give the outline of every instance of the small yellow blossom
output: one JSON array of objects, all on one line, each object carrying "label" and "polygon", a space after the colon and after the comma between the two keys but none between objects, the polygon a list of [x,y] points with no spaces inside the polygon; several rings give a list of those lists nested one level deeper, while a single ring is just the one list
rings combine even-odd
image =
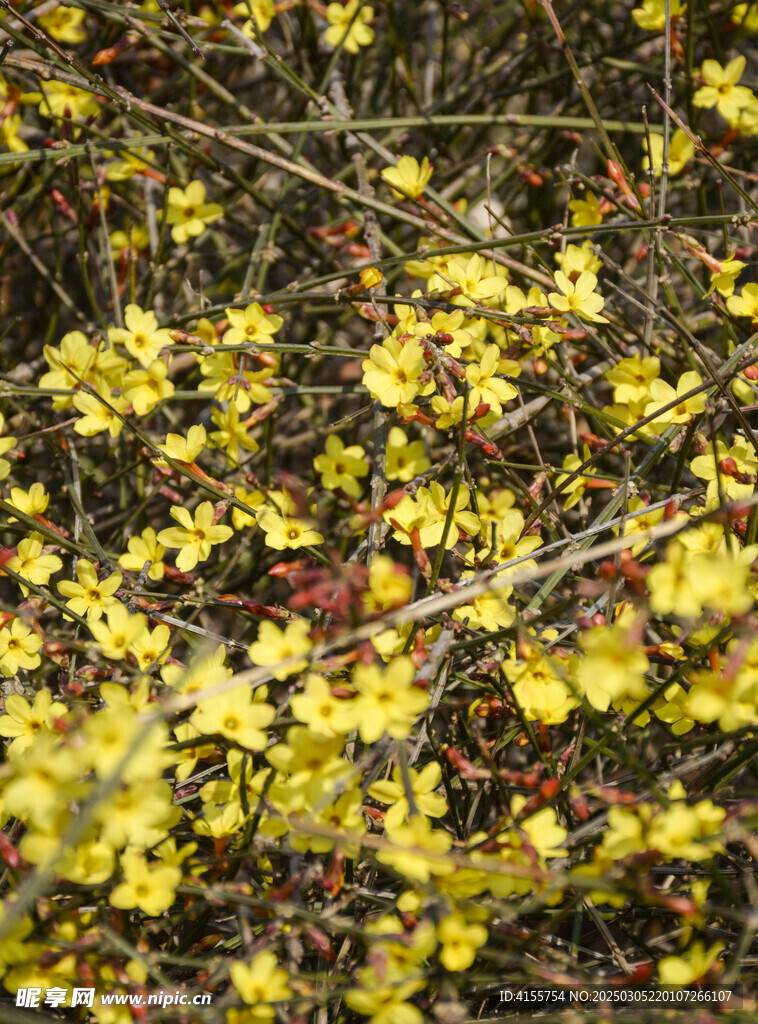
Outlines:
[{"label": "small yellow blossom", "polygon": [[386,731],[393,739],[404,739],[409,733],[415,719],[429,705],[429,693],[413,685],[415,670],[411,659],[407,657],[394,658],[383,670],[377,664],[356,666],[353,677],[353,683],[358,693],[355,710],[360,735],[364,743],[373,743]]},{"label": "small yellow blossom", "polygon": [[163,545],[158,543],[155,529],[151,526],[146,526],[138,537],[130,537],[126,544],[127,550],[119,558],[119,565],[131,572],[141,572],[146,561],[152,563],[148,572],[148,580],[163,580],[166,567],[163,561],[166,550]]},{"label": "small yellow blossom", "polygon": [[315,545],[323,543],[324,539],[321,533],[314,529],[311,521],[298,514],[297,504],[292,496],[283,492],[278,498],[275,508],[266,507],[258,513],[257,522],[266,535],[266,545],[277,550],[297,549],[307,545]]},{"label": "small yellow blossom", "polygon": [[123,660],[131,647],[145,631],[147,627],[145,616],[141,613],[130,615],[125,605],[117,601],[106,610],[105,617],[95,621],[89,619],[89,627],[104,657],[116,661]]},{"label": "small yellow blossom", "polygon": [[263,1024],[274,1019],[276,1012],[274,1004],[283,1002],[290,998],[293,994],[288,982],[288,973],[278,967],[278,960],[276,954],[269,950],[264,950],[256,955],[248,965],[237,959],[231,964],[230,973],[232,983],[244,1002],[253,1007],[253,1015],[249,1018],[250,1024]]},{"label": "small yellow blossom", "polygon": [[[664,32],[666,23],[665,0],[643,0],[642,6],[632,10],[631,14],[638,26],[646,31]],[[675,24],[684,14],[686,10],[686,3],[682,3],[682,0],[671,0],[669,13],[671,25]]]},{"label": "small yellow blossom", "polygon": [[[272,622],[265,620],[260,624],[257,640],[249,647],[248,654],[253,664],[264,666],[274,666],[281,662],[299,655],[308,655],[313,643],[307,638],[312,624],[307,619],[293,619],[282,631]],[[308,662],[306,656],[290,665],[273,671],[274,678],[281,681],[292,675],[300,674],[307,666]]]},{"label": "small yellow blossom", "polygon": [[393,194],[399,197],[409,196],[414,199],[422,195],[433,173],[433,168],[429,163],[428,157],[424,157],[421,164],[412,156],[401,156],[395,167],[388,167],[381,171],[382,177],[392,188]]},{"label": "small yellow blossom", "polygon": [[168,195],[168,207],[166,222],[172,228],[171,233],[173,241],[178,244],[186,243],[189,238],[197,237],[204,233],[206,226],[222,217],[224,213],[223,207],[216,203],[206,203],[206,186],[199,180],[193,180],[185,189],[170,187]]},{"label": "small yellow blossom", "polygon": [[212,409],[211,418],[218,429],[210,433],[210,438],[221,448],[225,451],[234,462],[240,463],[240,448],[252,453],[258,450],[258,442],[249,435],[245,422],[240,420],[239,410],[234,403],[229,403],[226,409]]},{"label": "small yellow blossom", "polygon": [[603,215],[600,210],[600,203],[594,192],[585,192],[583,199],[572,199],[568,205],[569,209],[572,213],[571,222],[572,226],[578,227],[591,226],[602,223],[602,219]]},{"label": "small yellow blossom", "polygon": [[189,428],[186,439],[180,434],[169,433],[164,444],[156,446],[172,459],[189,464],[193,464],[204,448],[207,438],[205,427],[201,424],[194,424]]},{"label": "small yellow blossom", "polygon": [[705,411],[706,397],[704,391],[687,398],[682,397],[690,391],[702,384],[702,379],[696,371],[687,371],[678,379],[676,389],[659,377],[651,381],[649,391],[652,401],[648,403],[645,409],[645,416],[649,416],[674,402],[674,406],[661,412],[651,424],[653,428],[662,429],[673,424],[688,424],[693,416]]},{"label": "small yellow blossom", "polygon": [[40,666],[41,658],[38,652],[43,643],[43,637],[16,616],[9,626],[4,626],[0,631],[0,669],[6,677],[15,675],[20,668],[30,670]]},{"label": "small yellow blossom", "polygon": [[431,463],[427,457],[424,443],[421,439],[410,442],[402,428],[396,426],[391,428],[387,436],[386,457],[386,475],[388,480],[398,480],[403,483],[407,483],[430,467]]},{"label": "small yellow blossom", "polygon": [[[0,438],[0,455],[6,454],[9,450],[13,448],[16,443],[16,438],[9,435]],[[8,475],[10,471],[10,464],[7,460],[0,458],[0,480],[4,480]],[[0,431],[4,429],[5,421],[4,416],[0,412]]]},{"label": "small yellow blossom", "polygon": [[282,327],[284,321],[281,316],[271,313],[265,313],[259,303],[255,302],[247,306],[244,310],[229,308],[225,310],[230,326],[223,335],[222,343],[228,345],[237,345],[247,343],[270,344],[273,340],[272,336]]},{"label": "small yellow blossom", "polygon": [[337,434],[330,434],[327,438],[324,453],[317,456],[314,460],[314,467],[321,475],[321,482],[324,487],[331,490],[340,489],[352,497],[358,498],[362,489],[358,479],[367,476],[369,469],[365,451],[360,445],[351,445],[346,447]]},{"label": "small yellow blossom", "polygon": [[143,311],[137,304],[129,303],[126,308],[124,315],[125,328],[109,328],[108,335],[110,343],[124,345],[130,355],[139,361],[143,367],[149,366],[158,356],[162,349],[174,343],[169,329],[159,327],[154,311]]},{"label": "small yellow blossom", "polygon": [[232,527],[214,524],[214,509],[211,501],[204,501],[196,508],[194,516],[183,506],[171,506],[170,515],[181,525],[162,530],[156,540],[167,548],[176,548],[180,549],[176,559],[177,568],[184,572],[188,572],[200,562],[206,561],[210,556],[212,546],[225,543],[233,534]]},{"label": "small yellow blossom", "polygon": [[499,371],[500,351],[495,344],[486,347],[480,363],[470,363],[466,368],[466,379],[471,389],[469,397],[469,408],[474,409],[481,404],[489,405],[490,411],[498,415],[502,414],[502,403],[513,399],[518,393],[517,389],[510,383],[495,376]]},{"label": "small yellow blossom", "polygon": [[[11,487],[10,496],[6,499],[8,503],[26,515],[34,517],[45,512],[50,500],[50,496],[46,491],[43,484],[36,482],[26,491],[19,487]],[[17,521],[16,517],[10,517],[7,522],[12,523]]]},{"label": "small yellow blossom", "polygon": [[371,347],[368,358],[363,361],[362,366],[364,372],[363,383],[374,398],[379,400],[384,406],[395,408],[398,404],[411,402],[419,392],[420,388],[419,378],[424,369],[424,358],[422,345],[415,339],[411,338],[404,345],[396,338],[390,337],[385,339],[381,345],[376,344]]},{"label": "small yellow blossom", "polygon": [[[43,586],[47,584],[51,575],[60,570],[63,564],[60,558],[56,555],[43,553],[44,540],[41,534],[34,532],[28,537],[20,541],[17,548],[17,554],[7,561],[7,567],[30,582],[38,586]],[[21,585],[22,592],[26,597],[29,589]]]},{"label": "small yellow blossom", "polygon": [[42,117],[57,118],[69,117],[75,120],[84,120],[98,113],[99,106],[93,94],[68,83],[52,80],[50,81],[40,81],[40,90],[42,97],[39,106],[39,112]]},{"label": "small yellow blossom", "polygon": [[255,38],[257,32],[263,33],[269,28],[275,15],[276,11],[274,0],[244,0],[233,7],[235,13],[247,19],[242,27],[242,32],[250,38]]},{"label": "small yellow blossom", "polygon": [[84,437],[90,437],[107,430],[111,438],[118,437],[123,427],[123,420],[116,413],[122,413],[126,410],[128,403],[122,396],[114,396],[108,386],[101,383],[96,390],[96,396],[80,390],[73,398],[73,405],[82,415],[74,424],[75,431]]},{"label": "small yellow blossom", "polygon": [[77,45],[87,39],[87,33],[80,27],[85,17],[85,11],[78,9],[60,5],[38,19],[38,25],[46,31],[56,41]]},{"label": "small yellow blossom", "polygon": [[658,961],[657,968],[658,976],[661,984],[672,986],[689,986],[703,978],[718,960],[719,956],[725,947],[723,942],[716,942],[706,949],[704,943],[696,940],[684,956],[667,956]]},{"label": "small yellow blossom", "polygon": [[341,44],[346,51],[353,54],[358,52],[359,47],[370,45],[374,39],[374,32],[369,23],[373,17],[373,8],[360,5],[360,0],[349,0],[346,5],[336,2],[330,3],[326,10],[326,16],[329,26],[324,34],[325,44],[335,48]]},{"label": "small yellow blossom", "polygon": [[244,687],[239,687],[199,702],[196,709],[190,718],[190,723],[202,737],[217,734],[249,750],[263,750],[267,745],[267,736],[263,730],[273,721],[275,712],[272,706],[259,700],[254,700],[250,690]]},{"label": "small yellow blossom", "polygon": [[171,397],[174,393],[175,389],[173,382],[167,378],[168,368],[166,363],[159,359],[155,359],[142,369],[134,369],[124,376],[122,396],[126,403],[131,403],[135,413],[139,416],[145,416],[154,409],[159,402]]},{"label": "small yellow blossom", "polygon": [[556,283],[563,294],[552,292],[547,296],[552,307],[564,313],[572,312],[584,319],[592,322],[607,323],[608,319],[599,314],[604,305],[604,298],[594,291],[597,284],[597,277],[589,271],[584,271],[574,284],[562,271],[556,271],[555,276]]},{"label": "small yellow blossom", "polygon": [[446,915],[437,929],[437,936],[442,945],[440,953],[440,962],[450,972],[459,972],[468,969],[473,963],[478,949],[486,943],[488,936],[487,929],[483,925],[469,922],[461,912]]},{"label": "small yellow blossom", "polygon": [[[694,157],[695,147],[689,136],[680,129],[676,129],[670,139],[668,151],[668,174],[672,177],[680,173],[684,168]],[[650,136],[649,147],[647,138],[643,139],[643,148],[646,154],[642,160],[642,170],[648,170],[652,164],[654,177],[660,177],[662,173],[663,161],[663,136],[656,134]]]},{"label": "small yellow blossom", "polygon": [[112,573],[100,582],[93,564],[83,558],[79,558],[76,565],[77,582],[65,580],[58,583],[58,591],[69,599],[65,605],[78,615],[85,616],[92,622],[97,622],[107,610],[118,603],[115,593],[122,584],[123,576],[117,571]]},{"label": "small yellow blossom", "polygon": [[120,857],[125,880],[113,890],[110,896],[110,904],[121,909],[139,908],[150,916],[157,917],[169,908],[174,901],[176,888],[181,880],[181,869],[163,864],[159,862],[148,863],[142,851],[127,849]]},{"label": "small yellow blossom", "polygon": [[738,85],[746,64],[746,57],[739,55],[723,67],[714,59],[705,60],[701,68],[701,75],[705,84],[694,93],[693,102],[695,106],[706,108],[715,107],[726,120],[738,119],[740,110],[750,104],[754,98],[752,91],[748,87]]}]

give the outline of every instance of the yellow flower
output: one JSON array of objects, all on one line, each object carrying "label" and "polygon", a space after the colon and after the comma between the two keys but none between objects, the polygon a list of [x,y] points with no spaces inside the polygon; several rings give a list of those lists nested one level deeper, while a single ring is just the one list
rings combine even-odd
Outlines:
[{"label": "yellow flower", "polygon": [[643,357],[638,354],[620,360],[617,364],[605,372],[604,377],[614,386],[614,401],[620,404],[625,404],[642,401],[650,396],[650,383],[657,378],[660,370],[660,359],[655,356],[649,356]]},{"label": "yellow flower", "polygon": [[387,337],[381,345],[376,344],[371,347],[369,357],[363,361],[362,366],[364,372],[363,383],[368,389],[374,399],[378,399],[385,407],[397,407],[398,404],[411,402],[420,391],[419,378],[424,369],[424,351],[420,343],[411,337],[404,345],[397,338]]},{"label": "yellow flower", "polygon": [[105,620],[89,621],[89,627],[104,657],[110,660],[123,660],[131,646],[147,628],[145,616],[141,613],[130,615],[125,605],[117,602],[108,608],[105,614]]},{"label": "yellow flower", "polygon": [[[577,504],[583,495],[590,480],[596,471],[591,465],[587,468],[560,492],[565,498],[563,509],[567,510]],[[589,448],[584,444],[582,456],[568,455],[564,457],[562,467],[566,472],[559,474],[555,481],[555,488],[560,487],[590,456]]]},{"label": "yellow flower", "polygon": [[429,163],[428,157],[424,157],[421,164],[412,156],[401,156],[398,161],[396,166],[383,169],[381,173],[382,178],[392,187],[393,194],[399,197],[409,196],[415,198],[423,194],[425,188],[432,176],[433,168]]},{"label": "yellow flower", "polygon": [[[628,506],[629,518],[625,519],[620,536],[633,538],[635,534],[644,533],[662,521],[665,511],[664,507],[648,512],[644,512],[640,515],[630,515],[641,511],[647,507],[644,501],[639,497],[634,497],[629,500]],[[630,545],[633,556],[637,557],[648,544],[648,539],[642,539]],[[617,526],[613,533],[619,534]]]},{"label": "yellow flower", "polygon": [[[588,239],[579,246],[568,244],[565,253],[556,252],[553,257],[569,280],[576,281],[585,270],[595,274],[602,268],[602,261],[592,250],[592,241]],[[523,303],[521,308],[527,303]]]},{"label": "yellow flower", "polygon": [[420,440],[409,442],[406,433],[399,427],[395,426],[390,429],[387,439],[386,454],[386,475],[388,480],[398,480],[403,483],[407,483],[430,467],[431,463],[427,457],[424,442]]},{"label": "yellow flower", "polygon": [[129,650],[134,656],[139,667],[144,671],[148,671],[161,664],[167,659],[170,651],[170,628],[164,624],[159,624],[151,631],[146,627],[132,640]]},{"label": "yellow flower", "polygon": [[173,344],[171,333],[167,328],[159,329],[154,311],[143,311],[138,305],[131,303],[126,306],[124,317],[125,328],[109,328],[108,337],[111,344],[123,344],[131,356],[139,361],[143,367],[149,366],[158,356],[162,349]]},{"label": "yellow flower", "polygon": [[[452,496],[452,490],[446,494],[442,485],[434,480],[428,488],[424,487],[420,488],[417,495],[417,502],[423,521],[420,531],[420,539],[423,547],[432,547],[441,543]],[[470,498],[468,487],[462,484],[458,489],[455,506],[446,539],[446,548],[451,549],[458,541],[458,533],[459,529],[471,537],[479,533],[480,525],[478,517],[468,509]]]},{"label": "yellow flower", "polygon": [[34,631],[17,617],[12,620],[11,624],[0,629],[0,669],[6,677],[14,676],[20,668],[30,670],[40,666],[41,658],[38,652],[43,643],[43,637]]},{"label": "yellow flower", "polygon": [[143,369],[134,369],[124,376],[122,396],[126,403],[131,403],[136,414],[140,416],[146,415],[153,410],[158,403],[174,394],[175,388],[173,382],[167,378],[168,367],[161,359],[155,359]]},{"label": "yellow flower", "polygon": [[275,371],[265,366],[261,371],[244,370],[240,364],[240,357],[238,353],[230,352],[222,352],[215,355],[204,358],[200,366],[201,374],[208,379],[198,385],[197,392],[213,391],[217,402],[233,402],[240,413],[246,412],[252,403],[264,404],[272,399],[271,391],[261,382],[268,381]]},{"label": "yellow flower", "polygon": [[495,376],[499,372],[500,352],[497,345],[492,344],[486,347],[479,363],[470,363],[466,368],[466,379],[471,388],[469,399],[469,409],[473,410],[480,404],[489,404],[490,410],[498,415],[502,413],[502,402],[506,402],[515,397],[518,393],[517,389],[511,384]]},{"label": "yellow flower", "polygon": [[739,296],[734,294],[728,297],[726,303],[727,307],[734,317],[750,317],[754,325],[758,322],[758,284],[748,283],[743,288]]},{"label": "yellow flower", "polygon": [[483,925],[474,923],[470,924],[461,912],[446,915],[437,929],[437,936],[442,945],[440,953],[440,961],[447,971],[458,972],[468,969],[473,963],[478,949],[486,943],[488,936],[487,929]]},{"label": "yellow flower", "polygon": [[274,720],[275,712],[273,707],[259,700],[254,700],[249,689],[241,686],[233,690],[219,694],[199,702],[190,719],[190,723],[201,736],[212,736],[217,734],[232,742],[249,750],[264,750],[267,743],[266,733],[262,731]]},{"label": "yellow flower", "polygon": [[231,327],[223,334],[222,343],[229,345],[237,345],[247,343],[270,344],[273,340],[271,336],[281,328],[284,322],[280,315],[264,313],[260,304],[256,302],[247,306],[245,310],[227,308],[225,311]]},{"label": "yellow flower", "polygon": [[422,978],[409,979],[386,982],[381,979],[372,971],[363,976],[363,971],[359,973],[360,987],[352,988],[345,993],[345,1003],[353,1010],[370,1019],[373,1024],[390,1024],[395,1021],[399,1024],[423,1024],[424,1015],[418,1008],[406,1001],[413,995],[426,987],[426,981]]},{"label": "yellow flower", "polygon": [[170,187],[168,195],[168,207],[166,223],[172,227],[171,233],[173,241],[179,244],[187,242],[189,238],[201,236],[208,225],[224,215],[223,207],[215,203],[206,203],[206,187],[200,180],[193,180],[184,190],[178,187]]},{"label": "yellow flower", "polygon": [[[44,540],[41,534],[34,532],[28,537],[20,541],[17,548],[17,554],[9,559],[6,564],[13,571],[35,585],[42,586],[48,583],[50,576],[61,569],[63,564],[60,558],[56,555],[43,553]],[[28,589],[21,584],[21,589],[24,596],[28,596]]]},{"label": "yellow flower", "polygon": [[307,676],[305,691],[292,697],[290,704],[293,714],[298,720],[307,724],[309,729],[314,735],[326,737],[345,735],[353,729],[356,725],[353,701],[332,696],[330,683],[322,676],[312,673]]},{"label": "yellow flower", "polygon": [[61,702],[53,702],[52,697],[48,690],[42,689],[36,695],[32,706],[21,696],[12,694],[5,699],[5,713],[0,719],[0,736],[13,739],[8,749],[9,756],[20,754],[29,748],[41,731],[53,731],[55,727],[55,720],[64,717],[69,711]]},{"label": "yellow flower", "polygon": [[[242,27],[242,32],[250,38],[255,38],[256,32],[265,32],[270,26],[276,12],[274,0],[243,0],[234,6],[234,13],[242,16],[247,19]],[[253,17],[251,19],[251,9]]]},{"label": "yellow flower", "polygon": [[703,391],[686,399],[681,397],[694,388],[702,384],[702,379],[696,371],[686,371],[677,382],[676,389],[658,377],[651,381],[649,390],[652,401],[645,406],[645,417],[650,415],[681,398],[677,404],[663,412],[650,425],[655,428],[661,429],[672,424],[688,424],[693,416],[704,411],[707,397]]},{"label": "yellow flower", "polygon": [[256,521],[255,517],[252,512],[260,508],[265,502],[265,496],[261,490],[249,491],[241,486],[235,486],[235,498],[242,504],[247,506],[251,509],[251,514],[247,514],[236,507],[232,507],[232,524],[235,530],[240,530],[255,525]]},{"label": "yellow flower", "polygon": [[109,900],[110,904],[120,909],[139,908],[150,916],[156,917],[167,911],[174,901],[176,888],[181,880],[182,873],[180,868],[169,866],[158,862],[148,863],[141,851],[127,849],[121,856],[121,864],[124,875],[124,881],[112,890]]},{"label": "yellow flower", "polygon": [[[44,486],[41,482],[36,482],[26,491],[19,487],[12,487],[7,502],[21,512],[28,516],[35,516],[45,512],[49,504],[50,496],[45,490]],[[17,521],[16,517],[9,517],[8,522],[12,523]]]},{"label": "yellow flower", "polygon": [[296,549],[308,545],[322,544],[325,538],[314,529],[310,520],[297,516],[297,506],[292,496],[285,493],[279,496],[277,511],[267,508],[257,514],[257,522],[266,534],[266,545],[277,550]]},{"label": "yellow flower", "polygon": [[226,451],[230,458],[236,462],[240,461],[240,447],[249,452],[254,452],[258,450],[258,442],[253,438],[249,436],[245,422],[240,420],[239,410],[234,403],[228,403],[226,410],[216,408],[212,410],[211,417],[218,430],[211,432],[210,437],[219,447]]},{"label": "yellow flower", "polygon": [[730,14],[731,21],[736,25],[738,25],[749,33],[754,34],[758,31],[758,5],[755,3],[740,3],[731,9]]},{"label": "yellow flower", "polygon": [[634,637],[624,621],[619,619],[613,626],[598,626],[582,634],[580,642],[584,655],[579,662],[576,677],[579,689],[593,707],[600,711],[606,712],[611,706],[630,698],[639,704],[647,694],[645,675],[650,665],[639,640]]},{"label": "yellow flower", "polygon": [[728,501],[735,502],[749,497],[753,494],[758,467],[758,460],[753,448],[745,439],[735,435],[733,445],[728,448],[722,441],[708,442],[705,453],[692,459],[690,469],[694,475],[708,482],[706,497],[708,503],[718,503],[720,490]]},{"label": "yellow flower", "polygon": [[389,556],[378,554],[373,557],[369,565],[369,583],[370,593],[364,599],[371,610],[378,608],[385,610],[402,606],[410,600],[413,588],[413,584],[410,576],[404,568],[393,561]]},{"label": "yellow flower", "polygon": [[548,293],[548,299],[552,307],[564,313],[572,312],[584,319],[593,322],[608,323],[607,319],[599,314],[604,305],[604,298],[594,291],[597,281],[596,275],[588,271],[583,272],[574,284],[562,271],[556,271],[555,276],[556,283],[564,294],[554,292]]},{"label": "yellow flower", "polygon": [[[507,278],[499,267],[494,267],[476,253],[467,259],[465,254],[452,257],[448,264],[445,276],[454,284],[467,299],[477,302],[484,302],[501,294],[507,287]],[[450,286],[440,278],[439,290],[448,291]],[[495,271],[490,275],[489,270]]]},{"label": "yellow flower", "polygon": [[453,863],[446,855],[453,844],[450,835],[442,829],[433,829],[429,818],[419,814],[413,815],[406,822],[404,809],[397,804],[387,812],[385,819],[385,836],[391,847],[377,850],[376,858],[379,862],[393,867],[398,873],[422,883],[427,882],[432,875],[448,875],[456,869]]},{"label": "yellow flower", "polygon": [[148,249],[150,244],[150,238],[148,226],[141,224],[127,225],[127,230],[117,230],[111,233],[109,238],[113,259],[118,260],[121,256],[129,253],[138,254]]},{"label": "yellow flower", "polygon": [[[631,14],[638,26],[644,30],[661,32],[665,30],[666,19],[665,8],[665,0],[643,0],[642,7],[632,9]],[[675,24],[684,14],[687,6],[680,0],[670,0],[670,24]]]},{"label": "yellow flower", "polygon": [[205,427],[201,424],[195,424],[189,428],[186,439],[179,434],[169,433],[164,444],[156,446],[172,459],[189,464],[194,463],[205,446],[207,438]]},{"label": "yellow flower", "polygon": [[123,580],[122,573],[115,571],[100,582],[93,564],[83,558],[79,558],[76,565],[76,574],[79,582],[63,580],[57,586],[60,593],[69,598],[65,605],[81,617],[85,615],[92,622],[99,620],[106,611],[119,602],[114,595],[121,585]]},{"label": "yellow flower", "polygon": [[[408,777],[416,808],[422,814],[432,817],[440,817],[447,813],[448,809],[446,798],[441,794],[433,792],[441,782],[441,770],[438,762],[432,761],[419,772],[412,768],[408,768]],[[401,768],[397,766],[393,770],[392,779],[379,781],[369,787],[368,794],[381,803],[389,805],[398,805],[401,809],[396,813],[406,815],[410,812]]]},{"label": "yellow flower", "polygon": [[[150,162],[154,157],[154,151],[139,147],[132,149],[125,149],[117,153],[120,158],[108,164],[106,170],[106,181],[124,181],[143,171],[150,166]],[[128,245],[128,236],[126,243]]]},{"label": "yellow flower", "polygon": [[252,1015],[249,1019],[251,1024],[273,1020],[276,1012],[273,1004],[282,1002],[290,998],[293,994],[288,982],[288,973],[279,968],[276,954],[268,949],[257,954],[248,965],[236,959],[231,965],[230,974],[233,985],[244,1002],[252,1006]]},{"label": "yellow flower", "polygon": [[750,104],[754,98],[752,91],[747,87],[737,85],[745,69],[746,59],[741,54],[723,67],[714,59],[705,60],[700,71],[705,84],[694,93],[693,100],[694,105],[703,108],[715,108],[726,120],[736,120],[739,116],[740,110]]},{"label": "yellow flower", "polygon": [[60,5],[38,19],[38,25],[57,41],[76,45],[84,41],[87,37],[87,33],[79,27],[85,19],[85,11]]},{"label": "yellow flower", "polygon": [[74,424],[74,430],[82,436],[90,437],[107,430],[112,438],[118,437],[123,426],[123,420],[116,414],[124,412],[127,407],[128,403],[122,396],[114,396],[107,385],[100,383],[96,390],[98,397],[80,390],[73,398],[73,405],[82,415]]},{"label": "yellow flower", "polygon": [[[680,173],[686,165],[694,156],[695,147],[688,135],[680,129],[676,129],[670,139],[668,151],[668,174],[672,177]],[[652,164],[653,172],[655,177],[660,177],[662,173],[663,159],[663,135],[650,135],[649,149],[647,138],[643,139],[643,148],[646,154],[642,160],[642,170],[648,170]]]},{"label": "yellow flower", "polygon": [[[272,666],[298,655],[308,655],[313,643],[307,638],[312,624],[308,620],[299,618],[290,621],[282,631],[272,622],[265,620],[260,623],[257,640],[248,648],[248,655],[253,664],[261,666]],[[277,680],[282,681],[291,675],[298,675],[307,667],[308,661],[305,657],[289,666],[278,669],[272,674]]]},{"label": "yellow flower", "polygon": [[[13,448],[16,443],[16,438],[9,435],[4,437],[0,437],[0,455],[3,455]],[[0,480],[4,480],[8,475],[10,471],[10,463],[6,460],[0,458]],[[5,421],[4,416],[0,412],[0,431],[4,429]]]},{"label": "yellow flower", "polygon": [[569,209],[572,213],[571,222],[572,226],[580,227],[585,226],[592,226],[602,223],[602,219],[603,215],[600,210],[600,203],[594,192],[585,192],[584,199],[572,199],[568,205]]},{"label": "yellow flower", "polygon": [[673,986],[689,986],[703,978],[717,961],[720,954],[725,947],[723,942],[716,942],[707,949],[702,941],[695,941],[685,955],[680,957],[674,956],[665,957],[658,961],[657,968],[658,976],[661,984]]},{"label": "yellow flower", "polygon": [[658,563],[650,569],[646,578],[646,584],[650,593],[650,607],[656,613],[666,615],[675,611],[678,616],[686,618],[696,618],[702,612],[702,604],[690,570],[691,557],[680,542],[674,541],[667,546],[665,560]]},{"label": "yellow flower", "polygon": [[99,106],[93,94],[69,84],[53,80],[54,81],[40,81],[40,90],[42,97],[38,107],[41,117],[58,118],[70,117],[74,120],[88,118],[98,113]]},{"label": "yellow flower", "polygon": [[95,383],[94,368],[97,356],[96,349],[90,345],[86,336],[81,331],[73,331],[68,333],[61,339],[59,348],[49,345],[44,345],[43,354],[50,370],[39,379],[39,387],[70,392],[66,394],[53,396],[52,407],[57,410],[68,408],[73,404],[73,391],[80,387],[78,377],[91,384]]},{"label": "yellow flower", "polygon": [[335,48],[341,44],[347,52],[354,54],[358,52],[359,47],[371,45],[374,38],[374,31],[368,24],[373,18],[373,8],[366,6],[359,6],[360,0],[349,0],[346,5],[336,2],[330,3],[326,10],[326,16],[329,26],[324,35],[324,40],[327,45]]},{"label": "yellow flower", "polygon": [[361,487],[357,478],[366,476],[370,470],[366,458],[365,451],[359,444],[346,447],[337,434],[330,434],[326,439],[325,453],[317,456],[313,461],[314,467],[321,475],[321,482],[324,487],[331,490],[340,489],[349,495],[356,498],[360,495]]},{"label": "yellow flower", "polygon": [[396,657],[383,669],[376,665],[356,665],[353,676],[353,684],[358,693],[355,709],[355,713],[361,738],[366,743],[376,742],[385,731],[394,739],[403,739],[407,737],[417,716],[425,710],[429,703],[429,693],[413,685],[415,669],[410,657]]},{"label": "yellow flower", "polygon": [[711,294],[714,290],[724,297],[729,297],[733,295],[735,286],[736,279],[747,265],[742,261],[734,259],[727,259],[719,263],[717,269],[712,270],[710,287],[705,297]]},{"label": "yellow flower", "polygon": [[210,557],[211,547],[226,542],[233,534],[232,528],[224,525],[214,525],[214,507],[210,501],[205,501],[195,509],[194,518],[188,509],[182,506],[171,506],[170,515],[181,525],[162,530],[156,539],[166,547],[180,549],[176,559],[177,568],[183,572],[187,572]]},{"label": "yellow flower", "polygon": [[382,282],[383,278],[382,272],[376,268],[372,267],[363,269],[359,274],[359,279],[363,287],[369,290],[378,286]]}]

